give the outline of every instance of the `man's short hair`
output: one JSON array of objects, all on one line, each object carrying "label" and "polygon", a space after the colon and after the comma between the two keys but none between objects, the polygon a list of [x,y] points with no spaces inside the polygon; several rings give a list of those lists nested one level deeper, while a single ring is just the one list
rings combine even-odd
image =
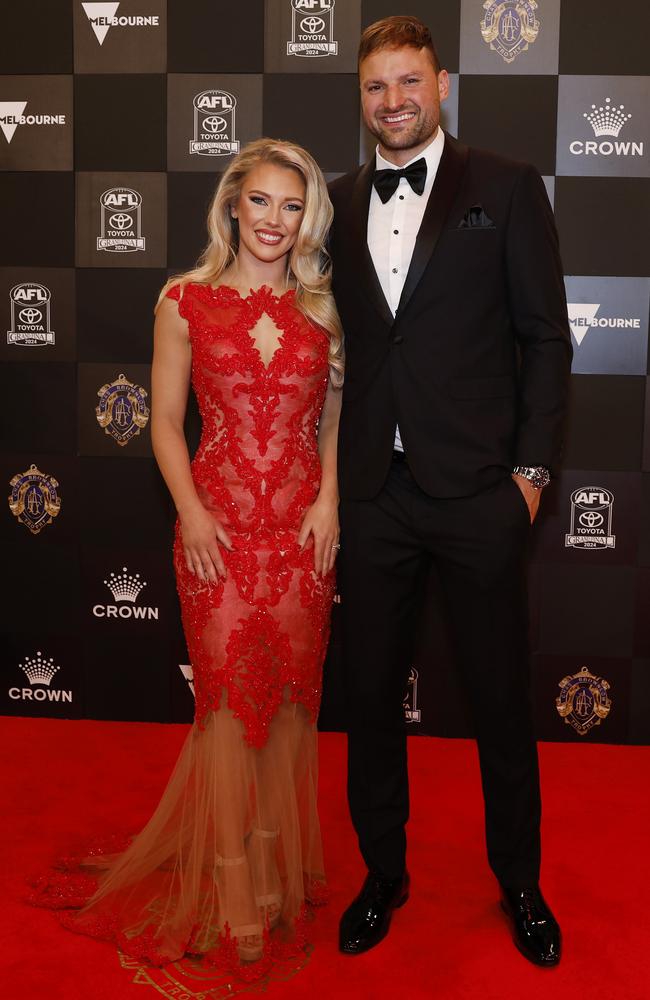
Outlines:
[{"label": "man's short hair", "polygon": [[368,26],[361,35],[358,53],[358,64],[373,53],[385,48],[399,48],[407,46],[419,49],[426,48],[430,53],[436,74],[440,73],[441,65],[429,29],[420,19],[412,15],[402,16],[397,15],[382,19]]}]

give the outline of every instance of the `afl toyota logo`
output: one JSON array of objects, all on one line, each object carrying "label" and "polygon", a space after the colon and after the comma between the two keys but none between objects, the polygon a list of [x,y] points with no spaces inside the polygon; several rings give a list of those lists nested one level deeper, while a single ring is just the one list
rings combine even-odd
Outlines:
[{"label": "afl toyota logo", "polygon": [[101,215],[101,236],[97,238],[97,251],[132,252],[145,249],[145,240],[141,234],[141,209],[142,199],[138,191],[125,187],[116,187],[105,191],[100,197]]},{"label": "afl toyota logo", "polygon": [[565,546],[584,549],[615,548],[615,537],[612,533],[612,517],[614,497],[612,492],[602,487],[584,487],[575,490],[571,495],[571,516],[570,531],[565,537]]},{"label": "afl toyota logo", "polygon": [[338,54],[338,43],[333,40],[333,20],[335,0],[291,0],[292,16],[292,38],[287,43],[287,55],[306,57],[319,57]]},{"label": "afl toyota logo", "polygon": [[50,328],[50,307],[51,293],[47,287],[37,282],[23,282],[13,287],[10,292],[11,327],[7,332],[7,341],[9,345],[32,346],[55,345],[55,334]]},{"label": "afl toyota logo", "polygon": [[239,152],[240,144],[236,137],[235,111],[237,103],[236,98],[230,93],[216,89],[203,91],[193,98],[194,122],[194,137],[189,143],[190,154],[216,156],[229,156]]}]

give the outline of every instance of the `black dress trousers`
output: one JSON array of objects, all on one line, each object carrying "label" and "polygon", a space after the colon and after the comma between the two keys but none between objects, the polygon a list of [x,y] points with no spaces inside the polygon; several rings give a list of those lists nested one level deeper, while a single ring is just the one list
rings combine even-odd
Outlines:
[{"label": "black dress trousers", "polygon": [[432,560],[438,570],[463,680],[475,724],[484,797],[488,860],[499,882],[519,889],[538,882],[540,861],[540,798],[537,750],[533,732],[529,685],[528,620],[524,562],[530,525],[526,501],[509,474],[489,489],[465,498],[434,498],[416,484],[405,461],[394,460],[382,490],[371,500],[341,500],[341,546],[338,569],[349,718],[348,792],[351,815],[368,869],[394,879],[404,871],[409,807],[406,731],[403,704],[426,587],[425,582]]}]

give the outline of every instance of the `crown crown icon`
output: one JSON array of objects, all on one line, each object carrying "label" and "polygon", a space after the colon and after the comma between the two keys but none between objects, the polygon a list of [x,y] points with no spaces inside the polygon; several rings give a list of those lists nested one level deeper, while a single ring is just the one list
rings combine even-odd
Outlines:
[{"label": "crown crown icon", "polygon": [[134,575],[128,573],[127,567],[123,567],[120,574],[111,573],[108,580],[104,580],[116,601],[127,601],[134,604],[142,589],[147,585],[145,581],[141,581],[139,572]]},{"label": "crown crown icon", "polygon": [[592,111],[583,113],[583,117],[587,119],[592,126],[595,136],[610,135],[617,137],[623,126],[632,116],[630,113],[626,113],[622,104],[617,108],[611,104],[611,99],[607,96],[604,106],[597,107],[592,103]]},{"label": "crown crown icon", "polygon": [[40,651],[38,651],[35,658],[25,657],[25,663],[18,664],[29,680],[30,685],[41,684],[49,686],[52,679],[60,667],[54,664],[53,658],[43,659]]}]

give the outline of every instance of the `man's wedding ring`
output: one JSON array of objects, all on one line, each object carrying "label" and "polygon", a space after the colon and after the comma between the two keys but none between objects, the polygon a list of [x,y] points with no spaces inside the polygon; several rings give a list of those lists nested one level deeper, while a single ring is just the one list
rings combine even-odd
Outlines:
[{"label": "man's wedding ring", "polygon": [[332,549],[337,549],[337,550],[341,548],[341,546],[339,543],[335,543],[332,545]]}]

